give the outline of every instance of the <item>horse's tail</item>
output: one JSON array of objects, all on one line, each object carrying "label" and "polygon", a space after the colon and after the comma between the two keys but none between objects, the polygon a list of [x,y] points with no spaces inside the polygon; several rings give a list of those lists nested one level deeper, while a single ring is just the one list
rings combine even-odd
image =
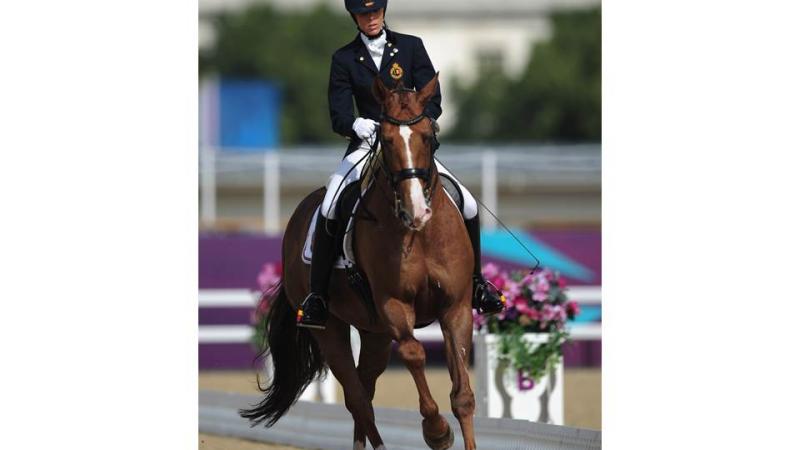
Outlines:
[{"label": "horse's tail", "polygon": [[241,409],[238,414],[250,421],[252,426],[266,421],[266,426],[270,427],[276,423],[296,401],[303,390],[317,377],[323,373],[325,366],[321,352],[308,329],[296,326],[296,314],[289,304],[284,285],[280,284],[274,292],[270,308],[266,318],[267,330],[267,347],[260,355],[270,354],[273,362],[274,372],[271,382],[266,388],[258,387],[265,395],[264,399],[250,409]]}]

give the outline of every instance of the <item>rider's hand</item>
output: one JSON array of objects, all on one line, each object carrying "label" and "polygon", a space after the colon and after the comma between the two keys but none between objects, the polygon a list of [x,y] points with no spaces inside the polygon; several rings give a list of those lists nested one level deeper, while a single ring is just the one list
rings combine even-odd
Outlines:
[{"label": "rider's hand", "polygon": [[355,132],[358,137],[362,139],[367,140],[374,135],[374,134],[379,123],[373,120],[359,117],[354,122],[352,128]]}]

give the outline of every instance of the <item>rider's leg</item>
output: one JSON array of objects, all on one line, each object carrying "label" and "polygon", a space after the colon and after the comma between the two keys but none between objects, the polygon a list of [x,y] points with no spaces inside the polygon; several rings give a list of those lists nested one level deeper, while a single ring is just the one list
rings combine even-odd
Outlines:
[{"label": "rider's leg", "polygon": [[338,224],[335,218],[335,206],[339,196],[348,184],[360,178],[361,171],[366,161],[365,155],[367,151],[359,148],[344,158],[335,172],[329,179],[325,196],[321,205],[314,234],[310,272],[310,292],[299,308],[297,314],[297,326],[303,327],[324,329],[328,317],[327,298],[327,292],[335,256],[335,237]]},{"label": "rider's leg", "polygon": [[464,204],[462,213],[467,231],[472,245],[474,258],[473,285],[473,307],[483,314],[493,314],[502,311],[505,305],[505,297],[492,286],[486,282],[482,275],[480,232],[480,220],[477,202],[473,195],[449,171],[436,161],[438,171],[451,177],[459,186],[463,199]]}]

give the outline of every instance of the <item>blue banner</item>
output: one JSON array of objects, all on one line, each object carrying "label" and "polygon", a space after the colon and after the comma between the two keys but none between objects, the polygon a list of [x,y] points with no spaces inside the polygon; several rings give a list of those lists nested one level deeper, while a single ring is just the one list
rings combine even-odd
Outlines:
[{"label": "blue banner", "polygon": [[257,152],[275,148],[279,145],[280,139],[279,133],[280,127],[280,92],[276,86],[266,80],[246,79],[224,79],[219,81],[219,143],[223,150],[229,150],[251,152]]}]

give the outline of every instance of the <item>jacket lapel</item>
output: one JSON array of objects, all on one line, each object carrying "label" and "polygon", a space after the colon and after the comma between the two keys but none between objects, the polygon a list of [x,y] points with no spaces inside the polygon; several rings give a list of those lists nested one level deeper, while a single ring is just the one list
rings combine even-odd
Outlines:
[{"label": "jacket lapel", "polygon": [[399,51],[396,45],[395,38],[392,32],[387,28],[385,29],[387,36],[387,43],[384,48],[384,50],[381,61],[380,69],[381,73]]}]

